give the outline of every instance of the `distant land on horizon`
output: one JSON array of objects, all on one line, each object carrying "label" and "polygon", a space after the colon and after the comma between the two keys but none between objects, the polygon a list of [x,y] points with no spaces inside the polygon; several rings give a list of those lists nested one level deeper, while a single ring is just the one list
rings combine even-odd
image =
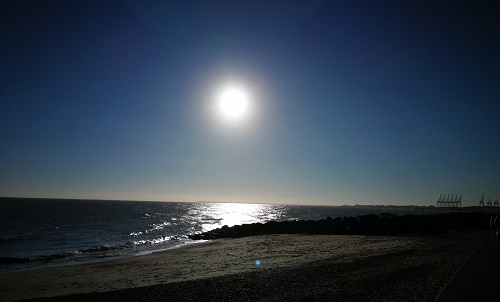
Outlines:
[{"label": "distant land on horizon", "polygon": [[500,207],[490,206],[484,206],[482,207],[478,205],[467,205],[460,207],[437,207],[434,202],[428,205],[396,204],[344,204],[340,205],[336,204],[296,204],[274,203],[260,203],[238,202],[229,202],[207,201],[179,201],[157,200],[142,200],[120,199],[98,199],[76,198],[62,198],[40,197],[21,197],[1,196],[0,200],[5,199],[24,199],[47,200],[60,200],[83,201],[114,201],[137,202],[157,202],[180,203],[232,203],[255,204],[274,204],[279,205],[302,206],[321,206],[342,207],[346,207],[389,208],[424,208],[440,210],[459,209],[481,209],[500,210]]}]

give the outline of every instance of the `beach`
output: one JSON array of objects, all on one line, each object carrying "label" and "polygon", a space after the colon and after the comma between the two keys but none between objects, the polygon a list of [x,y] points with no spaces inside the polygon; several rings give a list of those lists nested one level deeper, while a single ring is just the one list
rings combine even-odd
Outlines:
[{"label": "beach", "polygon": [[0,274],[0,293],[3,302],[37,298],[53,297],[49,300],[74,301],[124,301],[257,301],[326,301],[331,299],[350,301],[432,301],[465,260],[490,233],[482,230],[461,230],[445,234],[428,236],[292,235],[270,235],[208,241],[147,255],[131,257],[108,261]]}]

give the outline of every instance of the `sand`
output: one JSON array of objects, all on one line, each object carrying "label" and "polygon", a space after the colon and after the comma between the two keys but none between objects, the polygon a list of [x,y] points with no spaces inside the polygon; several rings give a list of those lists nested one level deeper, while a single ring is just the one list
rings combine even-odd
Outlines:
[{"label": "sand", "polygon": [[[373,294],[373,290],[365,292],[372,282],[376,282],[375,289],[392,288],[390,280],[398,281],[399,287],[403,286],[401,282],[410,279],[410,287],[417,286],[414,281],[424,283],[424,289],[412,292],[419,292],[415,299],[428,295],[434,297],[473,250],[489,233],[475,231],[457,233],[436,237],[393,237],[321,235],[278,235],[258,236],[234,239],[221,239],[142,256],[131,257],[104,262],[93,263],[0,274],[0,300],[4,301],[78,294],[80,296],[66,296],[65,300],[86,301],[127,300],[134,301],[182,301],[186,300],[227,301],[276,301],[293,300],[302,295],[315,297],[312,301],[322,301],[330,296],[353,301],[364,294]],[[273,284],[272,290],[258,291],[249,291],[249,288],[266,288]],[[373,301],[384,301],[372,296]],[[236,286],[241,289],[234,295]],[[255,260],[260,260],[260,265],[256,265]],[[80,294],[93,293],[89,296]]]}]

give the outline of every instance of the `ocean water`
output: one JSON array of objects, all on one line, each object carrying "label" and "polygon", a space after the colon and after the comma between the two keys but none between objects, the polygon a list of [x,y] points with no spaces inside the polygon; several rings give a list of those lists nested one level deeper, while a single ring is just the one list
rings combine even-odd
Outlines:
[{"label": "ocean water", "polygon": [[[30,269],[58,265],[74,264],[143,254],[199,242],[188,239],[187,235],[215,229],[226,225],[230,226],[247,223],[303,219],[310,220],[367,214],[389,212],[387,208],[378,208],[282,205],[257,204],[156,202],[134,201],[74,200],[52,199],[25,199],[1,198],[0,203],[0,272]],[[414,213],[411,209],[390,210],[396,215]]]}]

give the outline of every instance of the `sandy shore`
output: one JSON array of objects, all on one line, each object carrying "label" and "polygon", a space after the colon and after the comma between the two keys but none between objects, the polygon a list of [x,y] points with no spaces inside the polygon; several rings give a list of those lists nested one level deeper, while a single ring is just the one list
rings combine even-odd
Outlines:
[{"label": "sandy shore", "polygon": [[[305,299],[296,301],[323,301],[328,297],[340,297],[352,301],[367,294],[377,301],[400,299],[404,301],[433,301],[428,297],[434,297],[472,251],[489,233],[472,231],[433,237],[395,237],[316,235],[273,235],[217,240],[148,255],[103,262],[0,274],[0,296],[2,301],[80,294],[76,296],[66,296],[63,300],[88,301],[126,300],[133,301],[182,301],[186,300],[269,301],[295,300],[302,295]],[[397,292],[393,299],[388,293],[384,293],[384,299],[376,299],[373,294],[383,291]],[[405,293],[411,297],[406,300],[400,295]],[[255,260],[260,260],[260,266],[256,265]],[[410,290],[414,286],[419,288]]]}]

